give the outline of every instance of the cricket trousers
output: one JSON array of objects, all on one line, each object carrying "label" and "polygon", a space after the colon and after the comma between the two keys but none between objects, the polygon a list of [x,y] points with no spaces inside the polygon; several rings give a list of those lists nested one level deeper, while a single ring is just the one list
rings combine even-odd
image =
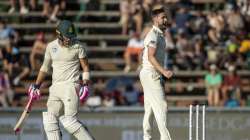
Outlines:
[{"label": "cricket trousers", "polygon": [[93,140],[93,138],[83,124],[78,120],[77,116],[79,105],[79,100],[78,93],[80,88],[80,84],[71,82],[61,82],[59,83],[52,84],[52,85],[49,89],[50,94],[48,99],[47,106],[47,112],[43,112],[43,119],[45,131],[47,135],[48,140],[61,140],[61,136],[59,134],[60,131],[59,126],[59,120],[66,130],[71,134],[78,140]]},{"label": "cricket trousers", "polygon": [[167,104],[165,98],[164,88],[160,81],[161,75],[156,71],[155,70],[142,68],[139,75],[141,83],[143,88],[144,94],[144,107],[145,113],[144,111],[143,126],[143,134],[144,140],[152,140],[153,119],[153,115],[154,116],[161,136],[161,140],[171,140],[171,138],[169,132],[167,128]]}]

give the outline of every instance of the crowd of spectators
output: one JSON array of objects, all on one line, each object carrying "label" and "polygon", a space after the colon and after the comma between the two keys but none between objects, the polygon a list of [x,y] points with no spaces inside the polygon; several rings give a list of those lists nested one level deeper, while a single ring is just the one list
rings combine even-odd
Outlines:
[{"label": "crowd of spectators", "polygon": [[[141,57],[141,53],[143,49],[143,39],[152,26],[150,14],[151,8],[156,4],[165,4],[170,11],[168,14],[169,23],[169,27],[165,32],[165,36],[167,44],[166,51],[166,67],[175,71],[181,70],[185,71],[187,70],[208,71],[202,80],[207,94],[208,105],[213,106],[225,106],[232,107],[246,105],[246,97],[241,91],[241,78],[237,74],[237,70],[249,70],[250,66],[250,4],[249,0],[228,1],[225,6],[217,9],[199,10],[195,9],[191,2],[178,0],[120,0],[120,14],[121,34],[130,36],[127,47],[124,52],[123,56],[125,61],[124,73],[137,70],[140,66]],[[0,76],[0,102],[2,106],[10,106],[14,96],[13,87],[20,86],[24,86],[21,81],[29,76],[33,73],[38,71],[43,59],[43,55],[48,41],[44,38],[46,33],[42,32],[38,32],[32,46],[32,48],[29,54],[24,53],[20,53],[19,42],[21,33],[16,31],[11,27],[2,19],[0,19],[0,44],[1,48],[0,55],[2,66]],[[85,104],[94,107],[102,106],[137,105],[143,105],[143,94],[138,79],[128,79],[121,77],[114,77],[110,79],[97,79],[92,85],[92,94]],[[67,1],[63,0],[44,0],[41,13],[41,17],[46,17],[47,21],[55,23],[59,20],[58,14],[60,10],[65,11]],[[30,11],[37,11],[37,5],[35,0],[30,0],[28,5],[26,0],[19,0],[19,10],[21,14],[26,14]],[[10,4],[9,15],[17,11],[16,0],[11,0]],[[182,85],[177,83],[176,88],[177,92],[182,91]],[[115,87],[109,86],[120,82],[121,84]],[[222,69],[227,74],[222,74]],[[165,90],[169,92],[167,85]],[[192,81],[197,83],[200,81]]]},{"label": "crowd of spectators", "polygon": [[[43,0],[43,8],[41,13],[41,17],[44,17],[48,19],[47,21],[50,22],[58,22],[58,17],[57,17],[60,10],[63,11],[66,9],[66,1],[64,0]],[[28,3],[28,2],[24,0],[18,0],[19,6],[17,6],[17,0],[10,0],[10,7],[8,11],[9,14],[11,14],[17,11],[17,7],[19,7],[20,11],[19,9],[20,14],[26,15],[29,11],[37,11],[38,9],[37,2],[39,1],[35,0],[29,0],[29,4],[25,4]]]},{"label": "crowd of spectators", "polygon": [[[121,14],[122,34],[127,34],[132,36],[128,43],[128,48],[130,48],[130,43],[133,38],[133,34],[141,34],[142,38],[145,34],[143,31],[144,29],[148,31],[148,25],[150,25],[150,10],[154,4],[163,3],[165,2],[166,6],[171,12],[169,15],[169,27],[165,33],[167,45],[166,52],[166,67],[167,67],[176,71],[181,70],[203,70],[208,71],[204,78],[204,83],[207,90],[206,90],[208,105],[213,106],[244,106],[246,97],[241,92],[240,86],[241,80],[237,73],[238,70],[249,70],[249,54],[250,50],[249,45],[250,30],[249,26],[250,20],[250,2],[246,0],[228,1],[223,8],[204,10],[194,10],[193,6],[191,2],[151,0],[122,0],[120,4],[121,9]],[[138,26],[138,21],[134,20],[135,16],[140,16],[143,21]],[[228,75],[223,76],[221,71],[229,71]],[[123,71],[128,72],[129,68],[127,64]],[[133,7],[139,7],[136,15]],[[127,58],[125,56],[125,62],[127,62]],[[124,54],[127,55],[127,49]],[[134,53],[138,53],[135,50]],[[231,102],[235,101],[234,104]],[[130,56],[132,61],[132,56]]]}]

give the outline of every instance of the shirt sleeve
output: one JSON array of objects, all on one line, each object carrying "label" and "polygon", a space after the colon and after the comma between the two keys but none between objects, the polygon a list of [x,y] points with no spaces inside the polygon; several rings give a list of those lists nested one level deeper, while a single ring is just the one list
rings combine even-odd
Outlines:
[{"label": "shirt sleeve", "polygon": [[150,34],[146,37],[145,42],[145,44],[143,44],[147,47],[151,47],[156,48],[157,46],[157,39],[156,34],[152,33],[148,33]]},{"label": "shirt sleeve", "polygon": [[87,57],[86,50],[82,45],[80,46],[79,47],[79,51],[78,58],[86,58]]},{"label": "shirt sleeve", "polygon": [[206,74],[205,77],[205,82],[209,83],[209,74]]},{"label": "shirt sleeve", "polygon": [[48,73],[51,67],[52,60],[51,55],[49,48],[50,47],[46,47],[46,49],[43,63],[40,69],[40,71],[42,71]]}]

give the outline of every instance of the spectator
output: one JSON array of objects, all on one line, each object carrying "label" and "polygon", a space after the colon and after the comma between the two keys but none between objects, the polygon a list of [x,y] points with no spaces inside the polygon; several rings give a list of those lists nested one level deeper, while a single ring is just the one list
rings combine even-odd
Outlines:
[{"label": "spectator", "polygon": [[218,106],[219,104],[219,99],[220,95],[219,90],[222,83],[222,78],[221,74],[217,72],[217,69],[215,64],[211,64],[213,65],[210,65],[210,69],[209,74],[208,72],[205,76],[205,83],[207,91],[208,103],[209,106]]},{"label": "spectator", "polygon": [[165,33],[166,51],[167,53],[165,55],[165,63],[164,61],[165,65],[165,69],[166,68],[172,69],[173,65],[173,61],[175,54],[175,50],[174,50],[175,48],[173,38],[169,30],[166,30]]},{"label": "spectator", "polygon": [[17,74],[14,79],[13,82],[14,86],[16,86],[20,84],[20,81],[27,77],[30,74],[31,66],[29,62],[28,56],[24,55],[26,54],[21,54],[18,60],[18,64],[16,65],[14,65],[15,70],[17,70],[16,74]]},{"label": "spectator", "polygon": [[250,68],[250,37],[246,37],[244,40],[243,39],[240,45],[239,51],[244,60],[247,62],[247,66],[249,70]]},{"label": "spectator", "polygon": [[21,80],[27,76],[29,75],[30,71],[30,65],[28,59],[26,55],[22,54],[19,53],[19,49],[18,49],[15,47],[6,47],[3,51],[3,59],[4,69],[7,70],[11,78],[15,77],[13,81],[13,83],[15,86],[19,84],[20,80]]},{"label": "spectator", "polygon": [[187,10],[184,6],[180,6],[178,10],[177,11],[176,15],[175,16],[175,22],[177,30],[177,31],[180,30],[181,30],[185,33],[187,33],[187,30],[189,26],[189,21],[191,16]]},{"label": "spectator", "polygon": [[181,70],[186,69],[190,69],[193,67],[192,60],[193,56],[194,58],[193,52],[194,50],[192,46],[191,47],[189,40],[188,42],[187,34],[183,31],[185,30],[179,29],[177,36],[176,46],[177,50],[177,53],[175,59],[176,57],[175,64],[177,65],[178,69],[182,69]]},{"label": "spectator", "polygon": [[12,28],[9,26],[7,26],[6,22],[2,19],[0,19],[0,45],[1,49],[3,47],[9,47],[14,44],[17,43],[18,39],[18,35],[16,31]]},{"label": "spectator", "polygon": [[206,32],[208,24],[206,21],[206,19],[203,13],[201,12],[203,11],[197,11],[197,13],[192,15],[192,18],[190,20],[189,25],[190,23],[189,30],[190,35],[195,36],[202,36],[203,41],[206,37]]},{"label": "spectator", "polygon": [[237,74],[235,68],[236,67],[232,65],[228,67],[228,73],[229,74],[225,75],[222,87],[221,89],[222,93],[222,101],[225,105],[228,101],[228,100],[232,100],[232,98],[236,100],[240,103],[241,97],[240,83],[240,78]]},{"label": "spectator", "polygon": [[229,27],[229,31],[232,33],[236,33],[241,31],[244,27],[244,22],[242,16],[241,17],[239,9],[235,9],[237,8],[233,9],[232,9],[230,13],[229,11],[229,14],[226,19],[227,19],[226,21]]},{"label": "spectator", "polygon": [[30,0],[30,10],[34,10],[33,11],[37,10],[37,0]]},{"label": "spectator", "polygon": [[[26,8],[25,4],[25,0],[19,0],[20,9],[20,13],[23,14],[27,14],[29,10]],[[16,5],[16,0],[10,0],[10,3],[11,7],[8,12],[8,13],[12,13],[15,12],[16,8],[15,9]],[[33,1],[35,0],[30,0]]]},{"label": "spectator", "polygon": [[139,94],[134,88],[132,85],[127,85],[124,93],[123,94],[126,104],[127,105],[131,106],[132,105],[138,105],[139,95]]},{"label": "spectator", "polygon": [[236,66],[240,66],[243,65],[237,62],[240,62],[240,58],[238,54],[238,52],[239,44],[237,39],[236,36],[231,35],[230,37],[229,35],[229,39],[226,43],[225,41],[226,49],[222,51],[221,51],[220,55],[221,53],[219,60],[220,58],[220,64],[219,64],[221,68],[225,68],[227,69],[230,63],[234,63]]},{"label": "spectator", "polygon": [[211,12],[207,17],[209,24],[208,35],[209,39],[215,44],[219,44],[221,40],[222,34],[222,32],[224,28],[224,20],[221,14],[215,12]]},{"label": "spectator", "polygon": [[131,61],[133,57],[136,57],[137,58],[137,62],[138,62],[137,66],[139,66],[141,62],[141,55],[140,55],[143,48],[143,40],[141,39],[139,34],[138,33],[134,33],[133,37],[129,40],[128,45],[125,51],[124,56],[125,63],[126,65],[124,69],[124,72],[129,72],[131,69]]},{"label": "spectator", "polygon": [[122,34],[127,34],[128,30],[128,27],[130,15],[130,0],[121,0],[120,3],[120,11],[121,17],[120,22],[122,25]]},{"label": "spectator", "polygon": [[38,71],[41,65],[41,63],[43,59],[43,57],[46,47],[47,43],[46,45],[45,37],[43,32],[41,32],[37,34],[35,42],[34,41],[33,45],[30,55],[29,60],[31,65],[31,69],[36,71],[37,69]]},{"label": "spectator", "polygon": [[142,4],[140,0],[132,0],[131,5],[131,15],[133,20],[135,24],[136,29],[135,31],[139,34],[141,34],[142,30],[143,20],[143,16],[142,18],[143,11]]},{"label": "spectator", "polygon": [[194,63],[196,68],[200,70],[205,67],[204,64],[204,63],[206,59],[205,49],[203,40],[202,40],[201,36],[196,36],[196,38],[195,36],[193,40],[194,52],[194,56],[193,63]]},{"label": "spectator", "polygon": [[143,22],[147,24],[147,23],[151,22],[151,12],[150,14],[153,4],[154,4],[154,0],[143,0],[142,6],[143,8]]},{"label": "spectator", "polygon": [[228,98],[225,103],[224,106],[230,108],[239,107],[240,105],[239,101],[234,98],[231,92],[230,94],[229,92],[228,97]]},{"label": "spectator", "polygon": [[115,101],[112,96],[111,94],[106,94],[105,96],[104,94],[103,105],[105,107],[113,107],[115,105]]},{"label": "spectator", "polygon": [[11,87],[8,74],[2,70],[1,69],[0,76],[0,101],[3,107],[7,107],[12,103],[14,94],[13,89],[12,91]]},{"label": "spectator", "polygon": [[102,105],[101,92],[97,90],[94,90],[93,94],[87,99],[86,104],[88,107],[98,107]]},{"label": "spectator", "polygon": [[6,47],[2,50],[3,58],[3,62],[4,70],[8,70],[7,71],[10,76],[13,76],[13,69],[14,65],[17,65],[19,57],[19,51],[16,47],[8,46]]},{"label": "spectator", "polygon": [[118,90],[114,90],[112,94],[114,98],[115,102],[115,105],[118,106],[122,106],[126,105],[126,103],[124,97],[123,95],[122,97],[122,93]]},{"label": "spectator", "polygon": [[250,1],[248,0],[238,0],[237,3],[238,6],[241,11],[241,14],[245,16],[250,16]]},{"label": "spectator", "polygon": [[218,49],[214,46],[212,46],[208,48],[206,52],[207,54],[206,53],[207,56],[206,69],[208,66],[207,65],[214,63],[212,64],[214,64],[218,63],[219,59],[219,53]]},{"label": "spectator", "polygon": [[58,22],[58,14],[60,9],[65,10],[66,6],[66,1],[64,0],[44,0],[43,9],[42,16],[44,16],[49,18],[48,22]]},{"label": "spectator", "polygon": [[120,4],[121,21],[120,19],[120,21],[122,25],[122,34],[128,34],[128,31],[129,23],[131,20],[135,23],[136,31],[136,32],[140,34],[142,30],[143,19],[142,15],[143,11],[141,2],[139,1],[141,0],[122,0]]}]

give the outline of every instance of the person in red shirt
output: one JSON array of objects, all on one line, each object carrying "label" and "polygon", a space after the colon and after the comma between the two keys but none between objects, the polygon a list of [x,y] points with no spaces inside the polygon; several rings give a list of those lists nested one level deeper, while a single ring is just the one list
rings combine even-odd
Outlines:
[{"label": "person in red shirt", "polygon": [[238,100],[242,99],[241,98],[240,83],[240,77],[241,76],[237,75],[234,65],[233,67],[232,65],[228,67],[228,74],[224,76],[224,80],[221,91],[222,91],[222,100],[223,104],[227,101],[229,96],[231,96]]}]

